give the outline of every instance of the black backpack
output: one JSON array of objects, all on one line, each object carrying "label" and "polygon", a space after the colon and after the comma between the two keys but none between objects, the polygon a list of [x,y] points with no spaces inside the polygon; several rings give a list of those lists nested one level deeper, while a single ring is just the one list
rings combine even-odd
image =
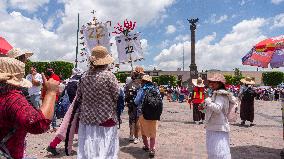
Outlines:
[{"label": "black backpack", "polygon": [[136,82],[132,82],[130,83],[126,86],[125,95],[125,102],[130,104],[134,104],[134,100],[140,87],[140,84]]},{"label": "black backpack", "polygon": [[143,117],[147,120],[160,120],[160,116],[161,116],[163,109],[163,104],[162,99],[160,93],[159,93],[157,88],[149,88],[151,89],[146,89],[145,92],[144,98],[142,104],[142,111]]}]

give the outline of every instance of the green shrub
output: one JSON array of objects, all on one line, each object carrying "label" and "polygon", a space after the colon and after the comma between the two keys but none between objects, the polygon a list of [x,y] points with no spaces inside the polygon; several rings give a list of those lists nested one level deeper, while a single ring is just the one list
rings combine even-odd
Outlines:
[{"label": "green shrub", "polygon": [[68,78],[72,75],[72,70],[74,67],[73,63],[62,61],[44,62],[36,62],[28,61],[26,64],[25,71],[26,75],[29,74],[30,70],[30,67],[33,66],[36,68],[38,73],[46,72],[46,69],[49,68],[53,68],[56,74],[58,75],[64,80]]},{"label": "green shrub", "polygon": [[264,85],[269,86],[276,86],[284,81],[284,73],[282,72],[276,71],[272,71],[274,72],[263,72],[262,75]]}]

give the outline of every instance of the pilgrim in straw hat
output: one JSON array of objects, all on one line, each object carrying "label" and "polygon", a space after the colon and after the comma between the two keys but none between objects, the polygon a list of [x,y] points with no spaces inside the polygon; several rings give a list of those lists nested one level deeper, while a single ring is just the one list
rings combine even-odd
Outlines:
[{"label": "pilgrim in straw hat", "polygon": [[142,78],[143,81],[152,82],[152,77],[148,75],[144,75]]},{"label": "pilgrim in straw hat", "polygon": [[249,77],[246,77],[242,79],[239,81],[245,84],[252,85],[256,84],[255,83],[253,79],[254,78]]},{"label": "pilgrim in straw hat", "polygon": [[13,58],[7,57],[0,57],[0,82],[3,82],[13,86],[29,88],[32,87],[32,83],[24,78],[25,72],[25,64],[22,62]]},{"label": "pilgrim in straw hat", "polygon": [[197,78],[199,79],[192,79],[192,82],[194,86],[199,87],[204,87],[205,86],[203,82],[204,80],[203,81],[201,77]]},{"label": "pilgrim in straw hat", "polygon": [[89,59],[92,64],[96,66],[112,64],[115,60],[109,53],[105,47],[101,46],[97,46],[92,49],[92,54]]}]

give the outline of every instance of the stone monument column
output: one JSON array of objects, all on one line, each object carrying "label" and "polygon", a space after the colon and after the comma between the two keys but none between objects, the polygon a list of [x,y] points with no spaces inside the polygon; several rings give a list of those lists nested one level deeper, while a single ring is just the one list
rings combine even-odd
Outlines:
[{"label": "stone monument column", "polygon": [[190,22],[191,38],[191,59],[190,70],[190,74],[189,85],[192,85],[192,79],[196,79],[198,78],[198,74],[197,67],[195,61],[195,37],[196,23],[197,23],[199,19],[198,18],[196,19],[190,19],[190,20],[188,19],[189,24]]}]

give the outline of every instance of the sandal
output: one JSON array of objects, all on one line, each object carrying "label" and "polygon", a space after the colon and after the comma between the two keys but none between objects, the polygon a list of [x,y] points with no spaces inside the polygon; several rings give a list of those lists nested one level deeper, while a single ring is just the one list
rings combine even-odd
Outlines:
[{"label": "sandal", "polygon": [[149,152],[149,148],[145,146],[144,145],[142,149],[147,152]]}]

